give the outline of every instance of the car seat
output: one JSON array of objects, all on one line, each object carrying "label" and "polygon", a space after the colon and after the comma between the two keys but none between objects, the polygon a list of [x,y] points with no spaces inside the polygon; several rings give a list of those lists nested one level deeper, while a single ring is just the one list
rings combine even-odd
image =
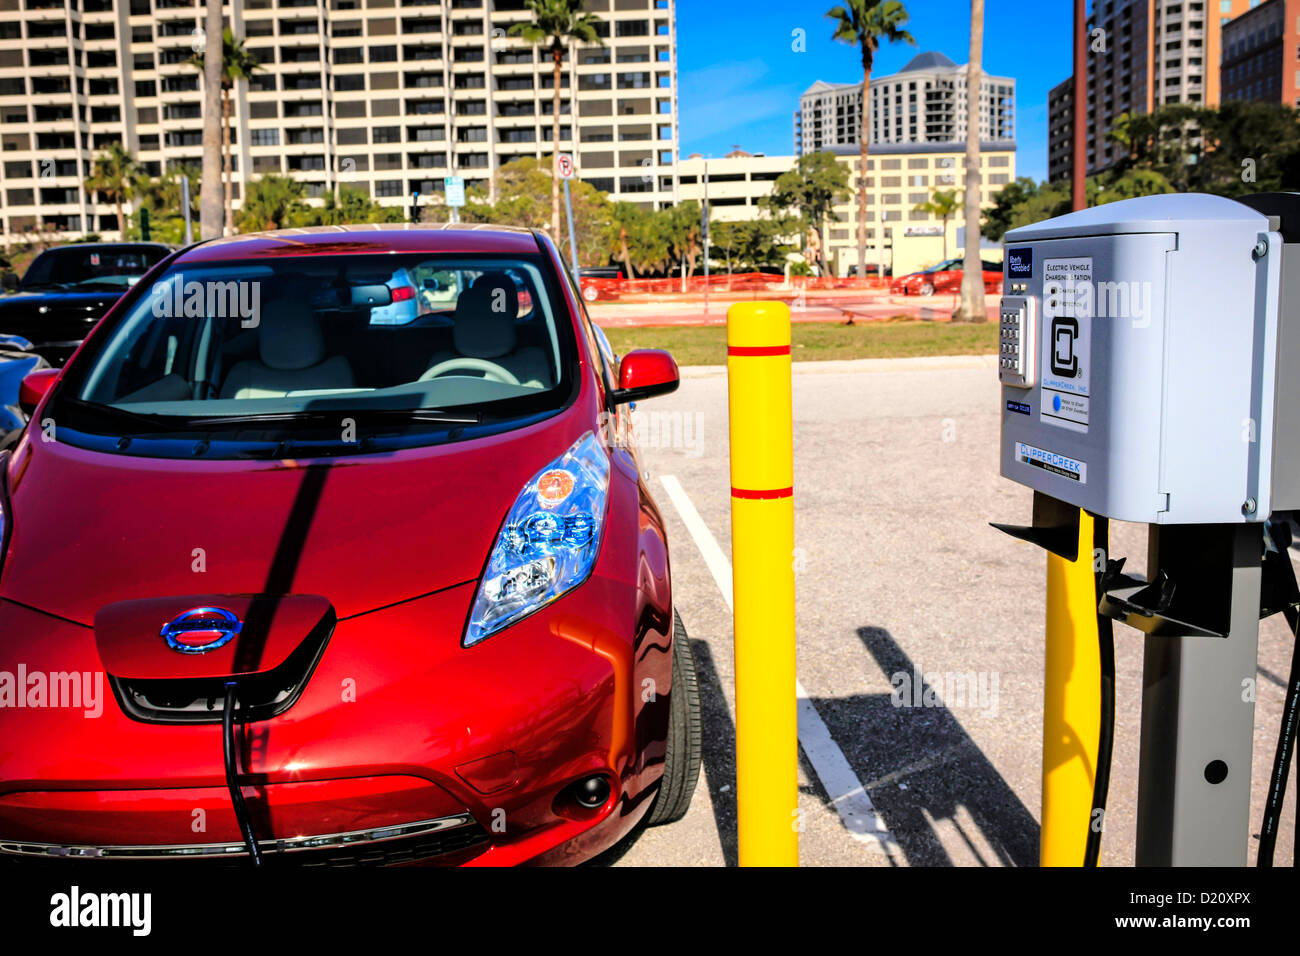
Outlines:
[{"label": "car seat", "polygon": [[242,360],[231,368],[221,388],[220,397],[241,399],[283,397],[293,391],[313,389],[338,389],[354,387],[355,381],[350,363],[341,354],[325,360],[325,345],[319,322],[309,303],[295,299],[280,299],[271,307],[262,309],[262,318],[259,326],[258,359]]}]

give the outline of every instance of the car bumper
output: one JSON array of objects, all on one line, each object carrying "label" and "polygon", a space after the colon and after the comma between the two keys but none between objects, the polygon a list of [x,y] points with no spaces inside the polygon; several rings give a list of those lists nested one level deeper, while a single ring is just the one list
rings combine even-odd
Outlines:
[{"label": "car bumper", "polygon": [[[467,650],[459,645],[475,582],[340,621],[300,699],[285,714],[247,725],[240,761],[243,790],[254,831],[275,852],[317,860],[362,849],[369,862],[433,862],[502,865],[530,862],[579,862],[611,845],[632,828],[648,808],[662,773],[671,673],[668,621],[642,607],[639,589],[598,572],[590,581],[545,609]],[[0,854],[108,859],[146,856],[234,857],[241,854],[238,826],[225,789],[220,724],[153,724],[130,719],[114,697],[96,650],[93,629],[0,600],[1,670],[28,690],[0,700],[0,704]],[[474,840],[436,852],[385,859],[381,849],[415,844],[402,828],[460,819],[438,832]],[[594,773],[605,777],[612,787],[605,805],[586,810],[572,798],[570,787]],[[647,622],[640,633],[628,633],[627,621]],[[660,692],[641,695],[646,679]],[[47,688],[43,698],[32,690],[34,680]]]}]

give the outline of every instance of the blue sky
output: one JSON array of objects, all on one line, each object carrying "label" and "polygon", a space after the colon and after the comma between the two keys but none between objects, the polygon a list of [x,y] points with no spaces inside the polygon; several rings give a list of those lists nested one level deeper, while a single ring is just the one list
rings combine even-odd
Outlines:
[{"label": "blue sky", "polygon": [[[737,145],[749,151],[783,156],[793,153],[793,115],[800,94],[815,81],[848,82],[861,81],[861,61],[857,48],[831,41],[832,23],[823,16],[838,0],[731,0],[677,0],[681,155],[721,156]],[[1070,74],[1071,5],[1068,0],[985,0],[984,66],[988,72],[1017,79],[1017,174],[1046,179],[1046,102],[1049,89]],[[917,46],[882,47],[877,54],[873,75],[893,74],[918,52],[937,49],[959,64],[969,60],[969,0],[905,0]],[[806,53],[792,50],[795,29],[805,30]]]}]

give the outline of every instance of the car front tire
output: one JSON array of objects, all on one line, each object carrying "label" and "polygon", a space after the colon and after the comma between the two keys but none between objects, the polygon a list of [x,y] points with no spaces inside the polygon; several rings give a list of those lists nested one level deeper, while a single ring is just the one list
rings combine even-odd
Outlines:
[{"label": "car front tire", "polygon": [[664,772],[658,793],[647,819],[647,825],[654,826],[678,821],[685,816],[697,784],[702,756],[702,720],[698,682],[694,659],[686,631],[679,615],[674,609],[674,626],[672,656],[673,684],[670,700],[670,714]]}]

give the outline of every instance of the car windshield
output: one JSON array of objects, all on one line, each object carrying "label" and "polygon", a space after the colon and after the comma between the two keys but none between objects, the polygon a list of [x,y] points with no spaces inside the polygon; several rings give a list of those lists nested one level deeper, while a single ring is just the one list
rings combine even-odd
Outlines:
[{"label": "car windshield", "polygon": [[136,246],[78,246],[74,245],[46,251],[34,260],[23,277],[21,288],[28,290],[44,288],[126,289],[132,285],[167,254],[166,247]]},{"label": "car windshield", "polygon": [[540,255],[503,258],[417,255],[333,256],[291,256],[271,261],[178,263],[135,297],[119,320],[92,341],[92,352],[76,361],[60,391],[61,415],[75,428],[102,435],[299,437],[307,433],[343,435],[349,422],[370,434],[396,424],[467,425],[560,408],[569,389],[574,344],[550,268]]}]

